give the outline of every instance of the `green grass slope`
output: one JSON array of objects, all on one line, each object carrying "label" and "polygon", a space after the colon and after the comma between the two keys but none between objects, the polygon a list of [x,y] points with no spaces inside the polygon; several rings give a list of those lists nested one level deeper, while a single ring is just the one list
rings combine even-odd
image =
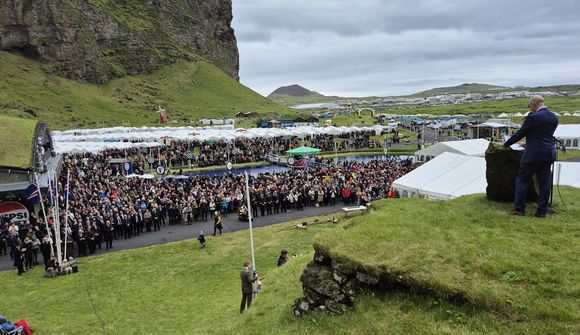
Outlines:
[{"label": "green grass slope", "polygon": [[254,111],[266,116],[277,114],[293,114],[296,113],[263,97],[229,77],[216,67],[209,63],[201,61],[193,63],[183,61],[163,68],[150,75],[129,76],[113,80],[104,86],[77,82],[48,74],[44,71],[47,66],[8,52],[0,52],[0,114],[28,118],[35,118],[48,122],[53,129],[67,129],[74,125],[82,127],[119,126],[128,121],[133,125],[156,125],[160,116],[155,112],[159,105],[167,109],[169,120],[195,120],[206,117],[220,118],[225,117],[232,117],[238,112]]},{"label": "green grass slope", "polygon": [[471,196],[448,202],[442,201],[436,202],[417,199],[379,202],[375,213],[358,219],[353,228],[326,235],[317,241],[317,247],[355,268],[389,278],[392,282],[439,297],[456,297],[484,310],[490,311],[511,321],[514,333],[577,333],[580,329],[580,304],[578,298],[580,287],[580,275],[578,271],[580,224],[580,192],[576,189],[568,189],[562,195],[566,202],[566,208],[561,207],[548,219],[537,219],[532,216],[522,217],[508,216],[506,204],[488,202],[481,196]]},{"label": "green grass slope", "polygon": [[24,120],[19,118],[7,117],[0,114],[0,144],[0,166],[27,168],[31,165],[33,137],[34,137],[36,128],[38,122],[34,120]]},{"label": "green grass slope", "polygon": [[[249,258],[249,232],[243,231],[208,239],[208,247],[202,251],[194,240],[113,253],[79,260],[80,273],[53,279],[43,279],[41,269],[34,269],[19,278],[14,271],[0,273],[0,311],[10,319],[27,318],[37,334],[102,334],[104,326],[107,334],[150,334],[167,333],[190,334],[528,334],[578,333],[578,251],[580,196],[577,189],[561,188],[567,207],[544,221],[527,218],[510,218],[505,213],[510,205],[489,203],[480,196],[472,196],[448,202],[426,202],[422,200],[393,200],[381,202],[374,213],[337,224],[314,224],[311,218],[308,230],[291,229],[295,222],[255,229],[256,260],[258,272],[263,276],[264,289],[248,312],[241,316],[238,312],[240,299],[239,271],[243,260]],[[456,304],[437,296],[416,294],[402,290],[380,295],[366,294],[359,297],[355,308],[340,316],[314,314],[298,319],[291,312],[292,301],[302,295],[300,276],[307,263],[313,258],[313,242],[323,243],[333,250],[372,267],[380,264],[391,266],[446,288],[462,289],[495,303],[510,304],[516,308],[511,315],[472,303]],[[277,255],[283,247],[298,255],[281,268],[276,267]]]}]

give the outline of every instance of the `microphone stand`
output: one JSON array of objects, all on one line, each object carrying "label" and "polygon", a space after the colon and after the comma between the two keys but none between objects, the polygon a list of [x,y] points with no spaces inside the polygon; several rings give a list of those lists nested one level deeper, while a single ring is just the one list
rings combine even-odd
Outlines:
[{"label": "microphone stand", "polygon": [[[566,150],[565,144],[561,141],[554,137],[553,136],[554,144],[555,148],[556,146],[556,154],[555,161],[552,162],[551,175],[551,182],[550,180],[551,186],[549,205],[548,205],[551,209],[553,206],[554,184],[555,166],[555,162],[558,161],[558,154],[559,150],[562,150],[565,154]],[[559,144],[559,148],[558,146],[557,144]]]}]

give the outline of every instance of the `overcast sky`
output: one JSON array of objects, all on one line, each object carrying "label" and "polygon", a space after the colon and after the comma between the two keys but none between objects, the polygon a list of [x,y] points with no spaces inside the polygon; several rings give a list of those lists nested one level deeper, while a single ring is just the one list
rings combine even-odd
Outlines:
[{"label": "overcast sky", "polygon": [[452,86],[467,82],[475,82],[509,86],[524,85],[580,84],[580,0],[353,0],[233,0],[234,17],[233,26],[236,32],[240,54],[240,77],[243,84],[264,95],[281,86],[296,84],[327,95],[357,96],[409,94],[439,86]]}]

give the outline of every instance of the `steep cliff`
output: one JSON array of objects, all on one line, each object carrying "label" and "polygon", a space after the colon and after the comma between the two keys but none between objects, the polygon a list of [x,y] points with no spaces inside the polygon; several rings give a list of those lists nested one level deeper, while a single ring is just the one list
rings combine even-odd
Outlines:
[{"label": "steep cliff", "polygon": [[235,36],[230,24],[232,19],[232,0],[2,0],[0,4],[0,50],[17,51],[33,59],[47,63],[46,69],[71,79],[103,84],[113,78],[136,74],[149,73],[163,66],[182,60],[194,61],[200,59],[205,59],[213,63],[234,79],[238,79],[239,59]]}]

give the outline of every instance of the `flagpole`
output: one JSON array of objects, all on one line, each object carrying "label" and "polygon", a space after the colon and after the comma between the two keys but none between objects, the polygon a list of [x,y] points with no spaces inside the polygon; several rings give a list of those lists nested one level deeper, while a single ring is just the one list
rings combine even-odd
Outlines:
[{"label": "flagpole", "polygon": [[57,245],[57,258],[59,265],[62,265],[62,252],[61,247],[62,249],[61,240],[60,222],[59,199],[59,191],[58,180],[56,174],[56,170],[53,173],[53,179],[55,190],[55,200],[53,204],[54,208],[53,213],[54,211],[55,223],[55,237]]},{"label": "flagpole", "polygon": [[65,234],[64,247],[63,258],[66,258],[66,254],[68,238],[68,221],[69,203],[70,183],[70,171],[71,170],[67,169],[67,186],[65,192],[66,198],[65,219]]},{"label": "flagpole", "polygon": [[50,235],[50,230],[48,224],[48,218],[47,218],[45,209],[42,197],[40,184],[38,178],[38,176],[36,172],[34,172],[35,180],[36,180],[37,188],[39,195],[41,207],[43,214],[46,228],[49,238],[50,245],[51,255],[54,255],[54,253],[52,245],[52,239]]},{"label": "flagpole", "polygon": [[247,171],[245,173],[245,184],[246,192],[247,206],[249,225],[250,234],[251,250],[252,265],[253,273],[254,275],[256,273],[256,269],[254,251],[253,229],[252,222],[252,213],[250,201],[249,190],[249,183],[248,181],[249,177]]}]

